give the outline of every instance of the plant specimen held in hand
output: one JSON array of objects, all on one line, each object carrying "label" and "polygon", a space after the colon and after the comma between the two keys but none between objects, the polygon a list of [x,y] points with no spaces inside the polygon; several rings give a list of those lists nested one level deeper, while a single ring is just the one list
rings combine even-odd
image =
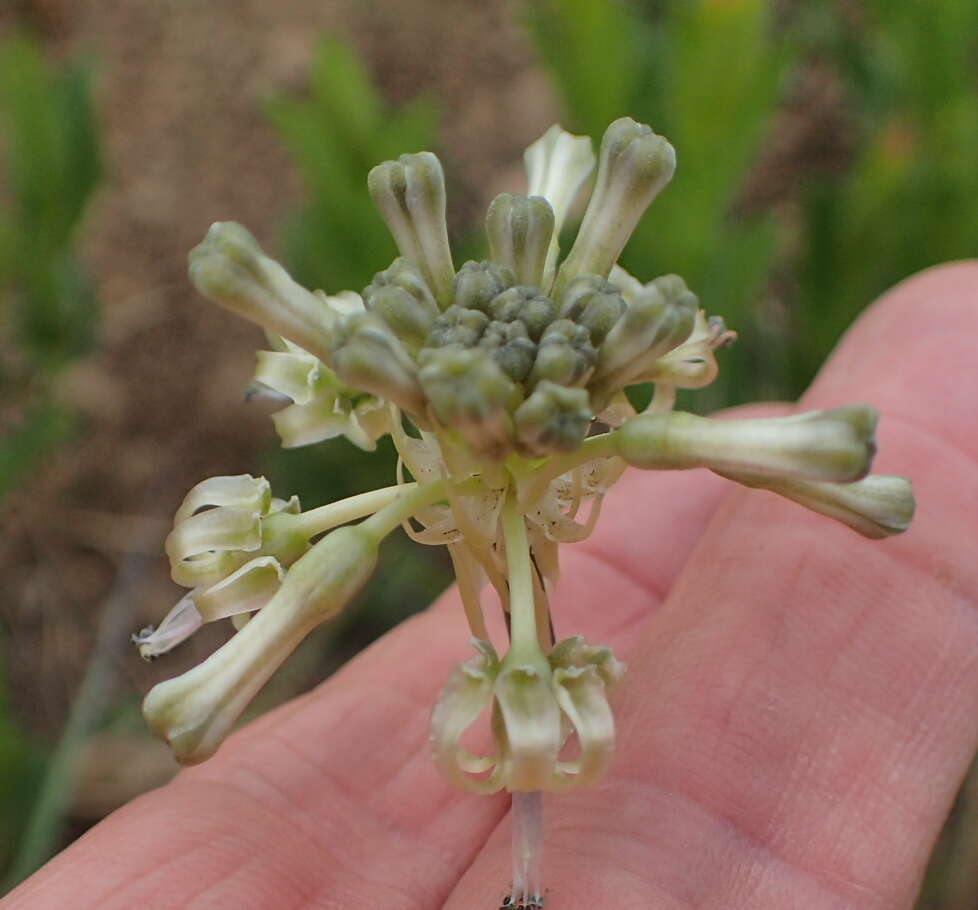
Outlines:
[{"label": "plant specimen held in hand", "polygon": [[[865,404],[769,419],[719,420],[673,411],[676,390],[704,387],[717,375],[716,350],[734,338],[718,317],[707,317],[681,278],[668,274],[643,284],[616,264],[636,223],[676,168],[672,145],[649,128],[624,117],[609,125],[596,162],[590,140],[553,127],[527,150],[528,194],[497,196],[486,215],[490,259],[455,267],[447,238],[443,169],[427,151],[380,164],[369,174],[368,187],[402,254],[360,293],[307,291],[262,252],[249,232],[235,223],[216,223],[190,257],[190,276],[204,295],[265,328],[271,350],[259,352],[255,385],[287,404],[272,417],[284,446],[300,446],[341,435],[366,451],[389,433],[399,454],[396,484],[304,512],[297,500],[274,499],[266,480],[245,475],[207,479],[192,489],[177,512],[166,547],[174,580],[190,589],[158,626],[133,636],[145,658],[171,650],[204,623],[230,617],[238,632],[199,666],[152,689],[144,703],[146,718],[185,764],[211,756],[259,688],[311,630],[338,613],[374,571],[381,541],[399,526],[420,543],[448,547],[476,654],[453,671],[432,714],[431,739],[436,762],[450,780],[480,794],[506,789],[513,794],[513,884],[507,907],[541,907],[542,794],[591,785],[605,773],[614,750],[615,726],[608,693],[625,670],[610,650],[564,630],[548,599],[558,576],[558,546],[587,538],[598,520],[602,497],[628,466],[656,470],[707,468],[741,484],[770,490],[876,538],[906,530],[915,507],[909,482],[902,477],[870,475],[877,414]],[[561,262],[557,241],[570,207],[597,163],[594,188],[574,244]],[[484,616],[483,587],[493,587],[509,633],[505,649],[491,642]],[[493,745],[480,755],[463,748],[461,738],[487,712]],[[626,387],[653,382],[655,396],[641,414],[628,402]]]}]

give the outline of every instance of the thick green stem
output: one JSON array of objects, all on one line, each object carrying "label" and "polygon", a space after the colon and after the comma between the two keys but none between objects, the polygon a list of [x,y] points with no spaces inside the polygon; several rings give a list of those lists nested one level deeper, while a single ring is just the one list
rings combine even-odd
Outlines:
[{"label": "thick green stem", "polygon": [[511,628],[511,656],[516,661],[536,661],[541,655],[538,638],[533,583],[533,570],[524,515],[515,495],[510,491],[504,504],[502,516],[509,581]]}]

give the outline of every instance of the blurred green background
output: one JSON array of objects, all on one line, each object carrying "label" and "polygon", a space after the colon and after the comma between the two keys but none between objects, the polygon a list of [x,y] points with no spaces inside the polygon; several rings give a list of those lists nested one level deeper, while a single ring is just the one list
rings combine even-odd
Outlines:
[{"label": "blurred green background", "polygon": [[[174,773],[165,749],[144,731],[137,703],[153,682],[195,663],[227,633],[208,628],[164,665],[142,666],[127,645],[128,632],[160,617],[179,592],[168,580],[160,543],[188,487],[210,474],[266,473],[278,494],[296,492],[307,507],[391,481],[391,450],[367,456],[337,441],[287,453],[276,448],[266,408],[243,400],[260,334],[195,299],[183,275],[185,254],[214,219],[240,219],[308,285],[333,291],[363,286],[394,257],[394,247],[364,188],[366,172],[383,158],[427,147],[439,152],[446,166],[456,261],[480,254],[482,213],[495,193],[520,188],[520,152],[553,121],[598,138],[609,121],[627,113],[667,136],[678,149],[680,170],[636,232],[622,263],[639,277],[676,272],[741,334],[715,386],[680,404],[702,410],[759,398],[796,397],[858,311],[886,288],[927,265],[978,254],[978,7],[973,0],[650,0],[527,0],[523,3],[412,0],[390,11],[350,1],[198,5],[21,0],[0,12],[0,498],[5,530],[0,557],[0,869],[8,887],[118,805]],[[450,576],[442,553],[390,541],[382,571],[344,618],[313,636],[262,695],[253,714],[305,689],[440,591]],[[978,907],[978,775],[964,786],[936,853],[919,907],[961,910]]]}]

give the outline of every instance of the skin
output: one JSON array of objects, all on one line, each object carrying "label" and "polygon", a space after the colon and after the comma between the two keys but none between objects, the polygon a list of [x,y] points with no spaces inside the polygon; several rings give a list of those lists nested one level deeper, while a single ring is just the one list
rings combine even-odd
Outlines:
[{"label": "skin", "polygon": [[[554,600],[558,638],[581,631],[591,642],[611,644],[632,669],[613,697],[619,726],[619,748],[608,779],[595,789],[548,800],[545,878],[553,910],[604,907],[667,910],[892,909],[912,906],[927,857],[978,743],[978,566],[973,550],[978,510],[978,371],[973,350],[978,327],[978,262],[942,266],[906,281],[876,303],[851,330],[800,404],[804,410],[866,400],[883,413],[876,471],[913,477],[919,504],[915,526],[902,537],[876,543],[765,492],[741,490],[706,472],[631,473],[611,492],[598,530],[588,542],[563,549],[564,574]],[[507,891],[509,872],[508,799],[456,793],[436,775],[427,744],[429,712],[453,664],[468,656],[462,611],[450,592],[428,611],[390,633],[317,690],[260,719],[230,738],[215,758],[111,815],[1,902],[4,910],[75,907],[130,908],[403,908],[494,909]]]}]

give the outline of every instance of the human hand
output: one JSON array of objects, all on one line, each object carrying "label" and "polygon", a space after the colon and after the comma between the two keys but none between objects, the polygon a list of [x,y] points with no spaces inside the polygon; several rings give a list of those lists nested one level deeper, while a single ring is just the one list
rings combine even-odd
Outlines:
[{"label": "human hand", "polygon": [[[978,370],[973,351],[978,325],[978,263],[934,269],[897,287],[859,321],[803,400],[807,409],[865,400],[882,411],[880,472],[911,476],[920,508],[911,531],[878,543],[766,493],[739,489],[707,472],[633,473],[611,491],[597,532],[587,542],[563,548],[563,577],[553,602],[558,636],[581,631],[590,641],[611,644],[631,667],[614,699],[619,732],[617,756],[603,785],[548,801],[545,881],[551,910],[596,907],[740,910],[904,908],[912,904],[928,854],[978,742],[978,564],[973,555],[978,509]],[[507,799],[457,793],[437,775],[428,750],[428,715],[452,665],[465,657],[465,619],[450,593],[363,653],[319,689],[267,715],[229,739],[216,757],[110,816],[4,900],[3,909],[331,908],[494,909],[507,891],[509,869]]]}]

